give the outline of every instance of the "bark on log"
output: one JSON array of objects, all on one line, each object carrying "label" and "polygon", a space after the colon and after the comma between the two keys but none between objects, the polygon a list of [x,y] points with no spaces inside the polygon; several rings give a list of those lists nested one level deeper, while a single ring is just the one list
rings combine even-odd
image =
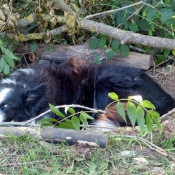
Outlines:
[{"label": "bark on log", "polygon": [[[128,56],[129,57],[124,57],[119,53],[116,54],[111,60],[107,60],[106,54],[105,56],[104,53],[105,50],[97,49],[92,50],[88,49],[88,45],[87,44],[79,45],[54,45],[55,49],[55,50],[51,52],[51,51],[48,50],[49,46],[47,45],[42,44],[38,46],[38,50],[37,51],[39,55],[40,53],[40,59],[47,60],[65,60],[70,58],[74,58],[83,59],[86,61],[91,62],[95,62],[95,55],[99,54],[97,55],[101,56],[102,55],[104,56],[103,61],[104,65],[106,63],[122,65],[126,65],[136,67],[144,70],[148,70],[153,64],[154,62],[152,56],[151,56],[147,54],[142,54],[134,52],[130,52]],[[15,53],[21,53],[28,52],[29,44],[28,47],[20,46],[17,47],[15,51],[17,52]]]},{"label": "bark on log", "polygon": [[64,141],[65,141],[70,145],[71,145],[75,144],[80,145],[97,146],[102,148],[106,148],[108,139],[106,135],[104,135],[86,131],[80,131],[68,129],[55,128],[47,127],[39,128],[19,127],[0,127],[0,135],[2,136],[10,134],[12,134],[16,136],[21,136],[27,134],[28,134],[34,137],[38,136],[40,139],[51,142],[56,143],[60,143]]}]

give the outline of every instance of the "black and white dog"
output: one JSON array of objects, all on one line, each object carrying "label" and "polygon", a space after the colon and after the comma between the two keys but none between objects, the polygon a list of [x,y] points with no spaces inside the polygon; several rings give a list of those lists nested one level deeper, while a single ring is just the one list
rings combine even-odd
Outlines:
[{"label": "black and white dog", "polygon": [[[20,69],[11,74],[9,78],[3,79],[0,82],[0,122],[21,121],[25,121],[35,117],[41,113],[49,109],[48,102],[54,105],[77,104],[99,109],[104,109],[112,101],[108,96],[108,92],[116,92],[119,96],[119,98],[127,98],[128,96],[141,95],[143,99],[146,99],[152,102],[155,106],[157,111],[162,115],[166,113],[170,110],[175,107],[175,100],[169,95],[155,82],[146,74],[139,69],[130,67],[111,65],[96,65],[88,64],[76,59],[69,59],[69,60],[59,64],[52,63],[44,64],[37,64],[25,69]],[[111,107],[111,113],[109,107],[109,113],[105,115],[105,122],[115,126],[117,124],[121,126],[127,125],[118,114],[116,109],[114,113]],[[94,120],[104,120],[104,116],[97,115]],[[55,117],[51,112],[44,117]]]}]

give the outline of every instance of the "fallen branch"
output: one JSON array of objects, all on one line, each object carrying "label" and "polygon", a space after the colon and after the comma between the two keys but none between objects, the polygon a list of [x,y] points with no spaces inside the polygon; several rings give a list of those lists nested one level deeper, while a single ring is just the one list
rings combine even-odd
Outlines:
[{"label": "fallen branch", "polygon": [[40,139],[48,142],[59,143],[66,142],[70,145],[75,145],[73,144],[82,145],[95,146],[99,147],[104,148],[107,146],[107,136],[103,134],[98,134],[93,132],[83,131],[74,130],[68,129],[55,128],[49,127],[38,128],[20,127],[0,127],[0,134],[1,136],[5,136],[9,134],[12,134],[16,136],[21,136],[27,134],[28,134],[33,137],[34,137],[38,136]]}]

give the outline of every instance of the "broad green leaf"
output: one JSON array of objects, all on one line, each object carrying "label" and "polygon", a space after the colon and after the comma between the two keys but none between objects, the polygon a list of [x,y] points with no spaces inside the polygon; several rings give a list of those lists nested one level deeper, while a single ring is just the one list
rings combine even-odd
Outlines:
[{"label": "broad green leaf", "polygon": [[64,118],[65,118],[65,115],[56,108],[54,108],[56,107],[51,104],[49,104],[49,106],[52,112],[56,114],[56,115],[61,117]]},{"label": "broad green leaf", "polygon": [[136,111],[136,116],[138,125],[142,131],[144,129],[145,121],[145,117],[144,119],[145,114],[143,108],[141,106],[137,106]]},{"label": "broad green leaf", "polygon": [[73,116],[71,120],[72,120],[72,123],[75,129],[78,130],[80,129],[80,121],[78,117],[74,116]]},{"label": "broad green leaf", "polygon": [[160,122],[155,118],[153,118],[154,123],[156,124],[157,128],[158,129],[161,134],[162,132],[162,126]]},{"label": "broad green leaf", "polygon": [[152,130],[153,125],[151,116],[150,116],[148,112],[146,115],[146,124],[148,131],[149,134],[150,132],[151,134]]},{"label": "broad green leaf", "polygon": [[163,23],[167,23],[165,22],[172,17],[174,14],[175,16],[175,13],[172,9],[168,8],[163,8],[158,11],[161,13],[161,18],[160,18]]},{"label": "broad green leaf", "polygon": [[70,129],[75,129],[75,127],[73,125],[72,118],[70,119],[66,119],[65,123],[69,126]]},{"label": "broad green leaf", "polygon": [[41,127],[52,126],[52,123],[42,123],[40,127],[43,128]]},{"label": "broad green leaf", "polygon": [[133,32],[137,32],[139,30],[138,25],[134,23],[130,23],[129,25],[129,29]]},{"label": "broad green leaf", "polygon": [[155,107],[151,102],[147,100],[143,100],[142,106],[146,108],[156,109],[155,108]]},{"label": "broad green leaf", "polygon": [[119,114],[123,119],[126,123],[126,116],[124,108],[121,102],[117,102],[116,107]]},{"label": "broad green leaf", "polygon": [[38,121],[40,122],[44,122],[42,123],[46,122],[53,123],[58,122],[56,119],[52,118],[44,118],[40,120]]},{"label": "broad green leaf", "polygon": [[4,55],[4,56],[6,63],[8,63],[9,66],[14,67],[14,60],[12,58],[7,56],[8,55]]},{"label": "broad green leaf", "polygon": [[89,40],[89,49],[96,49],[98,47],[99,43],[99,39],[95,38],[93,38]]},{"label": "broad green leaf", "polygon": [[81,114],[80,113],[80,118],[79,116],[81,123],[82,121],[82,123],[85,129],[86,127],[87,129],[88,121],[87,123],[87,118],[86,118]]},{"label": "broad green leaf", "polygon": [[128,100],[126,107],[127,113],[133,127],[135,126],[136,121],[137,117],[136,112],[136,108],[135,104],[129,101]]},{"label": "broad green leaf", "polygon": [[69,107],[68,112],[72,113],[70,114],[73,115],[75,114],[75,110],[73,108]]},{"label": "broad green leaf", "polygon": [[109,49],[108,51],[107,49],[107,59],[112,59],[114,55],[114,52],[113,51]]},{"label": "broad green leaf", "polygon": [[98,47],[101,49],[103,49],[104,48],[106,43],[106,39],[105,38],[101,38],[99,41],[99,43]]},{"label": "broad green leaf", "polygon": [[58,127],[59,128],[65,128],[70,129],[70,127],[67,123],[63,122],[61,122]]},{"label": "broad green leaf", "polygon": [[119,49],[119,47],[121,44],[120,40],[114,39],[113,40],[111,44],[111,47],[113,52],[117,52]]},{"label": "broad green leaf", "polygon": [[3,47],[1,47],[2,52],[9,57],[10,57],[15,60],[19,60],[19,58],[14,55],[11,51]]},{"label": "broad green leaf", "polygon": [[36,41],[32,41],[32,43],[30,45],[30,50],[31,52],[35,52],[37,50],[38,46],[37,42]]},{"label": "broad green leaf", "polygon": [[0,71],[1,73],[3,69],[6,62],[5,61],[4,57],[3,55],[0,59]]},{"label": "broad green leaf", "polygon": [[147,14],[145,9],[142,13],[142,16],[145,17],[146,17]]},{"label": "broad green leaf", "polygon": [[90,116],[90,115],[83,111],[81,111],[80,115],[81,115],[86,119],[88,119],[93,120],[94,118]]},{"label": "broad green leaf", "polygon": [[109,95],[108,96],[113,100],[118,101],[118,96],[115,92],[111,92],[107,94]]},{"label": "broad green leaf", "polygon": [[121,45],[120,48],[120,52],[122,56],[127,57],[129,53],[129,47],[126,45]]},{"label": "broad green leaf", "polygon": [[144,19],[140,20],[139,20],[138,24],[140,29],[144,31],[149,31],[147,30],[151,28],[151,27],[148,22]]},{"label": "broad green leaf", "polygon": [[9,65],[5,62],[3,69],[3,73],[6,75],[8,75],[10,73],[10,69]]},{"label": "broad green leaf", "polygon": [[159,119],[160,118],[160,114],[157,112],[153,110],[149,110],[148,112],[151,116],[153,118]]}]

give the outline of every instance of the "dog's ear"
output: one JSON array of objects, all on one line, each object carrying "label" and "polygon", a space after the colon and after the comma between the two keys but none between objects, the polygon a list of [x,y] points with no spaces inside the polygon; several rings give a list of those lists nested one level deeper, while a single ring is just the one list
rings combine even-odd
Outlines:
[{"label": "dog's ear", "polygon": [[39,101],[45,97],[45,94],[47,89],[47,85],[48,84],[44,83],[42,84],[41,84],[33,88],[27,89],[25,93],[25,100],[27,103],[31,103],[35,102],[35,100],[39,102]]}]

